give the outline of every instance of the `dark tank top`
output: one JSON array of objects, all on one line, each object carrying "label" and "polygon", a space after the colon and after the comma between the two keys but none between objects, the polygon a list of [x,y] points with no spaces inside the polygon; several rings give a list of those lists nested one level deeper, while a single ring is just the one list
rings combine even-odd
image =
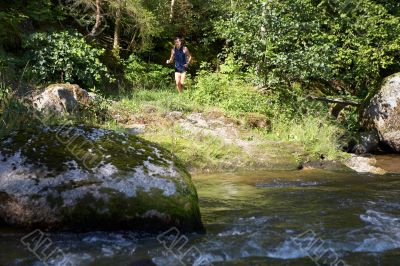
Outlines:
[{"label": "dark tank top", "polygon": [[184,46],[181,46],[178,50],[175,46],[174,48],[174,52],[175,70],[178,72],[185,72],[185,68],[184,65],[187,64],[186,54],[184,52]]}]

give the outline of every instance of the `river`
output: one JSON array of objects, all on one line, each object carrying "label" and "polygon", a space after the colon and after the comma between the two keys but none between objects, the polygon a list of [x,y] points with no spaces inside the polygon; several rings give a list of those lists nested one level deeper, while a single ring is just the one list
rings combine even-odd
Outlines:
[{"label": "river", "polygon": [[[205,235],[193,234],[184,234],[173,229],[163,235],[153,236],[129,232],[98,232],[74,234],[70,233],[47,234],[42,237],[48,240],[49,246],[46,253],[32,245],[25,233],[8,229],[0,229],[0,265],[45,265],[41,261],[46,261],[47,265],[111,265],[115,266],[142,265],[221,265],[376,265],[400,265],[400,175],[387,175],[381,176],[343,172],[333,172],[321,170],[309,170],[305,171],[264,171],[252,172],[196,175],[193,179],[198,191],[203,220],[207,231]],[[57,251],[47,258],[50,249]]]}]

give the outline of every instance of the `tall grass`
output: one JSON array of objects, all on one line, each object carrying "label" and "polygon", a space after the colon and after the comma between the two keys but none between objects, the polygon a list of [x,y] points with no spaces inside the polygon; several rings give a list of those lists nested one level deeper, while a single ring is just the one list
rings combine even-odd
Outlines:
[{"label": "tall grass", "polygon": [[16,95],[16,93],[8,83],[0,76],[0,139],[6,135],[11,131],[29,126],[35,122],[33,118],[30,114],[30,110],[21,98]]},{"label": "tall grass", "polygon": [[192,100],[190,91],[186,91],[182,94],[179,94],[172,88],[168,89],[156,90],[135,90],[129,93],[125,93],[125,94],[117,98],[117,102],[113,108],[124,108],[129,110],[133,112],[138,112],[144,109],[142,107],[150,106],[157,109],[155,111],[164,112],[170,112],[175,111],[188,112],[199,111],[204,110],[204,107]]},{"label": "tall grass", "polygon": [[[84,107],[79,113],[61,118],[48,117],[44,114],[33,111],[29,104],[15,94],[10,86],[0,82],[0,137],[10,131],[45,122],[49,124],[57,124],[66,122],[100,126],[120,131],[124,130],[124,125],[117,122],[109,115],[108,111],[129,115],[139,113],[158,118],[164,113],[178,111],[185,113],[202,112],[217,108],[227,116],[245,117],[247,113],[258,113],[268,117],[272,125],[271,129],[258,129],[260,135],[273,140],[300,143],[312,158],[324,157],[330,159],[335,159],[341,156],[339,139],[343,132],[340,126],[329,118],[326,114],[327,108],[311,107],[307,104],[303,104],[301,108],[292,108],[297,104],[295,95],[290,99],[279,97],[273,94],[265,95],[257,91],[243,79],[230,74],[203,72],[196,78],[196,84],[192,86],[182,94],[178,94],[173,86],[157,89],[147,90],[141,89],[129,90],[120,95],[114,97],[113,102],[103,98],[89,106]],[[225,161],[230,161],[241,152],[235,146],[227,146],[215,138],[192,135],[178,131],[176,142],[171,142],[171,132],[159,125],[159,131],[155,134],[145,134],[145,137],[162,144],[177,153],[179,157],[189,165],[193,164],[198,168],[204,168],[208,165],[215,167]]]},{"label": "tall grass", "polygon": [[[113,108],[124,109],[129,112],[146,113],[150,107],[151,112],[161,113],[165,112],[178,111],[189,113],[194,112],[204,112],[208,110],[217,108],[227,116],[244,117],[248,113],[258,113],[267,116],[271,121],[272,129],[262,128],[257,130],[260,135],[270,140],[293,142],[302,145],[311,159],[325,158],[330,159],[336,159],[342,156],[339,139],[345,133],[340,125],[329,117],[327,106],[320,103],[308,103],[293,94],[289,100],[271,93],[267,95],[262,94],[241,80],[226,74],[205,72],[197,78],[197,82],[190,91],[178,95],[174,88],[158,90],[135,90],[119,98]],[[159,141],[162,137],[160,136],[154,140]],[[197,147],[200,153],[203,148]],[[189,154],[185,154],[188,158],[192,158]],[[208,157],[203,149],[204,156]],[[196,141],[193,141],[193,148],[195,145]]]},{"label": "tall grass", "polygon": [[217,137],[203,134],[199,132],[197,133],[190,133],[182,129],[178,126],[174,126],[169,128],[160,129],[154,132],[145,134],[143,137],[151,141],[155,142],[168,149],[180,159],[188,168],[197,170],[198,171],[213,171],[227,169],[233,170],[242,166],[250,165],[250,159],[245,152],[235,145],[227,144],[224,141]]},{"label": "tall grass", "polygon": [[259,113],[266,115],[269,113],[268,99],[258,91],[247,81],[243,77],[232,74],[219,73],[219,72],[214,73],[206,71],[202,71],[200,75],[197,78],[195,88],[192,94],[192,99],[202,105],[218,107],[226,112],[236,116],[240,116],[240,114],[248,112]]},{"label": "tall grass", "polygon": [[309,153],[310,159],[317,159],[322,157],[328,159],[334,160],[342,156],[339,139],[343,135],[344,131],[340,126],[325,115],[315,116],[309,114],[300,118],[288,120],[276,118],[272,124],[272,131],[268,133],[268,137],[275,140],[279,140],[297,142],[303,145],[305,150]]}]

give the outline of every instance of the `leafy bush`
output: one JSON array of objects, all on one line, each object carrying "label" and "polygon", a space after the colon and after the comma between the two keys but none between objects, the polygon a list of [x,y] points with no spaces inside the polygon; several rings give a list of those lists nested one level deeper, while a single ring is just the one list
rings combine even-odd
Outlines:
[{"label": "leafy bush", "polygon": [[229,66],[231,62],[230,62],[221,66],[221,72],[211,72],[203,68],[198,75],[196,81],[195,89],[192,94],[193,99],[200,104],[219,107],[226,111],[229,111],[234,113],[249,112],[259,113],[268,115],[269,113],[267,98],[259,92],[244,79],[243,76],[237,75],[233,70],[238,68]]},{"label": "leafy bush", "polygon": [[135,55],[133,53],[125,63],[125,78],[132,83],[135,88],[146,89],[156,89],[168,87],[171,85],[172,79],[171,79],[173,71],[172,69],[165,67],[161,65],[151,63],[147,63],[142,60]]},{"label": "leafy bush", "polygon": [[64,31],[62,32],[54,32],[50,34],[42,33],[38,33],[32,34],[24,44],[24,47],[30,50],[29,55],[32,65],[31,74],[38,78],[38,82],[72,82],[81,83],[85,86],[90,87],[97,85],[102,81],[113,81],[105,65],[100,62],[99,57],[103,55],[105,49],[97,49],[86,43],[82,35],[76,32],[70,32]]},{"label": "leafy bush", "polygon": [[10,132],[14,130],[19,129],[26,128],[39,123],[36,115],[35,116],[31,107],[25,100],[18,97],[12,87],[3,80],[0,74],[0,138],[4,137]]},{"label": "leafy bush", "polygon": [[216,23],[216,29],[230,45],[228,49],[248,64],[258,68],[258,73],[264,77],[265,84],[273,88],[289,87],[294,82],[299,82],[308,86],[310,90],[319,87],[325,94],[334,95],[352,95],[362,99],[372,92],[383,76],[399,70],[398,50],[400,49],[400,17],[394,14],[395,10],[400,10],[392,1],[376,1],[368,0],[358,1],[336,0],[324,1],[300,0],[264,1],[245,0],[237,2],[235,8],[225,20]]}]

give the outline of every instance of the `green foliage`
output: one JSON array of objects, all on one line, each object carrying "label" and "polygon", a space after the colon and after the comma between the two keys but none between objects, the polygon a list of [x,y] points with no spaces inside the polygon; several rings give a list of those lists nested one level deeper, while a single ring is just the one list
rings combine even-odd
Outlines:
[{"label": "green foliage", "polygon": [[173,70],[170,68],[165,67],[161,65],[151,63],[147,63],[142,60],[135,55],[133,53],[125,63],[125,78],[133,84],[134,88],[147,89],[158,89],[167,88],[171,86]]},{"label": "green foliage", "polygon": [[12,91],[11,87],[6,83],[5,78],[1,71],[0,72],[0,110],[4,110],[5,103],[10,95],[11,95]]},{"label": "green foliage", "polygon": [[334,160],[341,156],[339,138],[344,135],[344,130],[333,121],[327,117],[308,114],[296,119],[286,120],[285,118],[275,117],[273,124],[272,132],[270,135],[273,139],[287,141],[297,142],[302,144],[305,150],[309,153],[310,159],[319,159],[323,157],[330,160]]},{"label": "green foliage", "polygon": [[400,17],[392,14],[398,9],[393,5],[384,5],[371,0],[350,1],[344,0],[327,0],[323,1],[305,0],[262,1],[255,0],[239,1],[228,18],[216,24],[216,28],[230,45],[229,49],[250,65],[257,67],[258,71],[265,79],[264,83],[272,88],[281,87],[290,88],[293,82],[299,82],[311,89],[317,89],[328,95],[352,95],[363,98],[375,88],[386,71],[398,71],[400,67],[398,52],[400,48]]},{"label": "green foliage", "polygon": [[0,73],[3,73],[8,67],[8,63],[7,56],[6,58],[0,49]]},{"label": "green foliage", "polygon": [[241,112],[257,112],[263,114],[268,114],[269,112],[267,102],[267,98],[265,97],[246,81],[246,77],[237,73],[240,67],[235,65],[233,59],[229,57],[225,64],[221,65],[221,72],[212,72],[206,69],[210,67],[206,64],[203,64],[202,69],[198,74],[192,95],[193,99],[200,104],[219,107],[226,111],[229,111],[238,114]]},{"label": "green foliage", "polygon": [[[157,18],[165,28],[165,32],[170,36],[178,35],[182,36],[186,36],[191,39],[195,39],[199,38],[199,42],[204,42],[211,41],[212,36],[207,36],[212,30],[212,23],[214,19],[223,14],[229,4],[228,4],[226,0],[210,0],[206,1],[200,0],[193,0],[189,1],[185,0],[175,0],[172,17],[170,17],[171,5],[171,0],[146,0],[146,4],[150,9],[155,10]],[[204,36],[207,40],[203,40]]]},{"label": "green foliage", "polygon": [[210,106],[217,106],[227,111],[238,112],[252,112],[267,113],[266,103],[266,99],[252,87],[245,84],[242,80],[233,79],[227,74],[218,73],[202,72],[197,78],[197,83],[195,86],[195,90],[193,93],[193,99],[199,103]]},{"label": "green foliage", "polygon": [[151,134],[145,134],[143,137],[148,140],[158,143],[163,147],[173,152],[186,167],[200,171],[204,171],[228,169],[232,170],[233,167],[238,167],[239,162],[243,164],[249,164],[249,160],[242,149],[237,146],[224,143],[220,138],[201,134],[189,133],[178,126],[172,128],[159,130]]},{"label": "green foliage", "polygon": [[[33,1],[17,0],[0,2],[0,71],[7,72],[8,79],[16,84],[27,62],[30,76],[36,78],[38,83],[60,82],[77,82],[88,88],[97,87],[104,81],[113,80],[100,58],[121,78],[120,86],[126,79],[136,90],[129,90],[115,106],[128,109],[129,114],[136,112],[146,113],[146,104],[156,108],[156,112],[180,111],[184,112],[203,111],[209,108],[222,109],[228,115],[239,116],[246,112],[266,115],[272,122],[272,138],[301,142],[311,154],[335,157],[342,126],[349,132],[358,132],[358,110],[349,107],[343,110],[337,124],[325,116],[329,111],[329,104],[307,100],[307,95],[314,94],[321,96],[344,96],[353,100],[364,99],[373,93],[383,77],[400,70],[400,3],[395,0],[273,0],[269,1],[253,0],[232,1],[218,0],[176,0],[170,19],[170,0],[151,0],[145,1],[127,0],[120,6],[120,1],[110,0],[101,1],[101,24],[98,33],[90,37],[92,41],[105,49],[99,49],[89,45],[80,33],[63,31],[74,27],[86,35],[94,26],[95,0],[54,1],[50,0]],[[179,96],[173,88],[172,69],[146,62],[165,62],[170,52],[172,38],[178,35],[184,37],[193,57],[190,71],[196,71],[199,62],[207,62],[197,74],[195,87]],[[32,113],[22,101],[4,85],[0,94],[2,122],[9,128],[16,128],[32,123]],[[108,115],[107,109],[109,102],[100,98],[88,106],[82,108],[72,120],[78,123],[101,124],[118,128]],[[102,58],[107,48],[109,56],[113,41],[117,12],[121,7],[120,58],[126,59],[123,64],[107,57]],[[204,147],[198,147],[202,154],[206,153],[205,147],[214,143],[210,138]],[[41,33],[29,34],[40,30],[54,31],[61,30],[50,34]],[[21,55],[26,51],[21,48],[21,42],[28,51],[26,60]],[[223,156],[210,150],[209,158]],[[263,86],[262,93],[254,88],[255,83]],[[70,18],[74,23],[62,23],[65,17]],[[182,150],[191,145],[190,141],[182,144]],[[224,64],[218,65],[221,58],[226,57]],[[215,142],[216,149],[225,148]],[[197,157],[195,150],[189,160]],[[135,55],[128,56],[134,50]]]},{"label": "green foliage", "polygon": [[18,28],[19,23],[21,23],[26,17],[22,14],[15,14],[7,12],[1,11],[0,12],[0,26],[2,29],[0,32],[0,48],[1,48],[13,42],[18,36],[20,32]]},{"label": "green foliage", "polygon": [[360,112],[358,108],[352,106],[348,106],[342,110],[339,117],[338,118],[338,123],[340,123],[345,130],[351,135],[355,135],[359,134],[360,131],[362,131],[361,127],[362,127],[359,122],[359,112]]},{"label": "green foliage", "polygon": [[102,81],[107,82],[114,81],[109,73],[105,65],[101,64],[100,59],[105,50],[95,48],[88,44],[86,42],[82,35],[76,32],[71,32],[64,31],[62,32],[54,32],[50,34],[42,33],[36,33],[31,35],[25,43],[24,47],[30,50],[29,55],[30,64],[32,65],[31,70],[31,75],[37,78],[39,82],[47,83],[48,82],[69,82],[80,83],[87,87],[91,87],[101,83]]},{"label": "green foliage", "polygon": [[9,84],[3,79],[3,76],[0,72],[0,138],[4,137],[12,131],[18,129],[26,128],[38,123],[37,116],[35,116],[30,107],[24,100],[17,96],[15,92]]},{"label": "green foliage", "polygon": [[24,33],[29,29],[28,25],[32,24],[47,23],[56,20],[61,20],[60,14],[57,8],[54,7],[51,0],[39,0],[33,1],[16,0],[12,1],[0,1],[0,28],[2,29],[0,32],[0,49],[6,47],[12,50],[17,48]]},{"label": "green foliage", "polygon": [[116,105],[118,109],[127,109],[129,113],[136,112],[140,112],[148,106],[150,106],[158,111],[162,112],[166,112],[177,111],[186,112],[197,111],[201,109],[199,105],[190,98],[190,94],[186,93],[180,94],[170,88],[171,89],[165,90],[135,90],[129,94],[122,95]]},{"label": "green foliage", "polygon": [[189,72],[193,74],[198,68],[200,62],[211,62],[215,66],[217,63],[217,56],[221,51],[224,41],[219,38],[219,35],[213,34],[213,22],[226,13],[226,7],[230,5],[229,1],[223,0],[176,0],[174,6],[172,19],[170,18],[171,4],[171,0],[147,0],[143,2],[151,12],[152,10],[163,30],[160,35],[155,38],[154,42],[157,46],[152,50],[156,52],[148,54],[152,61],[160,63],[164,62],[169,56],[170,50],[173,45],[173,38],[177,36],[183,37],[185,41],[185,45],[189,48],[193,56]]},{"label": "green foliage", "polygon": [[64,124],[75,125],[103,126],[116,128],[109,112],[110,101],[98,95],[87,104],[81,106],[70,115],[60,116],[56,114],[52,114],[40,112],[34,109],[31,102],[26,98],[22,98],[16,94],[12,88],[4,83],[0,83],[0,138],[7,136],[10,132],[23,129],[32,128],[39,126],[47,126]]},{"label": "green foliage", "polygon": [[[162,26],[158,21],[152,11],[146,8],[145,1],[131,0],[103,0],[100,2],[101,16],[100,24],[98,30],[94,35],[105,35],[109,38],[114,38],[116,22],[116,20],[120,20],[120,25],[119,38],[124,44],[124,48],[119,42],[119,49],[124,49],[132,51],[149,51],[153,46],[153,38],[159,36],[162,30]],[[91,33],[95,24],[96,10],[96,0],[60,0],[62,10],[71,17],[83,28],[85,28],[87,33]],[[118,18],[117,14],[121,15]]]},{"label": "green foliage", "polygon": [[98,126],[106,123],[110,123],[113,120],[109,111],[109,107],[111,103],[111,101],[102,96],[99,91],[95,91],[95,96],[92,96],[90,101],[85,105],[80,105],[79,108],[70,118],[75,124],[82,124]]},{"label": "green foliage", "polygon": [[126,4],[125,9],[126,17],[123,21],[124,30],[123,32],[127,38],[128,37],[131,42],[129,47],[134,51],[149,51],[153,46],[153,38],[157,37],[161,34],[162,30],[162,26],[156,18],[152,11],[147,8],[144,3],[148,1],[126,0]]}]

